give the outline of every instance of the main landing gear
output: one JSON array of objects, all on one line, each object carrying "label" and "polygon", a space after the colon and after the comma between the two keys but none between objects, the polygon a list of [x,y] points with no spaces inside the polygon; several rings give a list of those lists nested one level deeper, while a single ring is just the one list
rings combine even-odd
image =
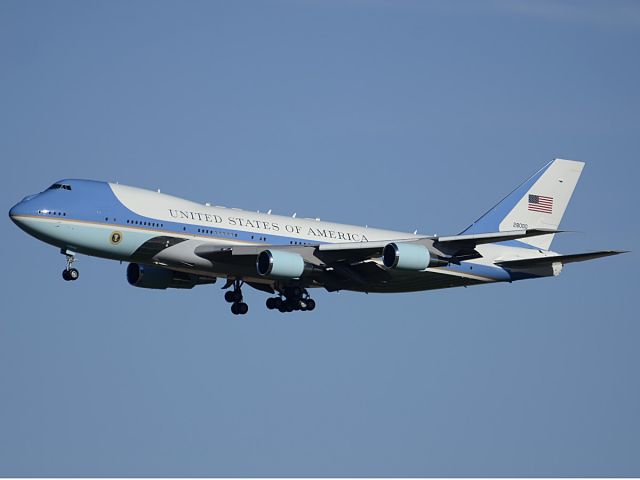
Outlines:
[{"label": "main landing gear", "polygon": [[238,280],[233,281],[233,290],[229,290],[225,293],[224,297],[227,302],[231,303],[231,312],[235,315],[245,315],[248,311],[248,305],[243,302],[243,296],[241,290],[242,283]]},{"label": "main landing gear", "polygon": [[287,287],[279,297],[271,297],[267,299],[266,304],[267,308],[271,310],[278,309],[281,313],[297,311],[310,311],[314,310],[316,305],[315,301],[311,299],[306,289],[299,287]]},{"label": "main landing gear", "polygon": [[[283,313],[297,311],[311,311],[315,309],[316,305],[315,301],[311,299],[306,289],[298,286],[292,286],[279,290],[279,296],[275,297],[271,297],[266,300],[266,305],[269,310],[278,310]],[[244,303],[241,288],[244,283],[240,280],[227,279],[227,284],[222,288],[227,288],[234,287],[225,292],[224,297],[227,302],[231,304],[231,312],[235,315],[245,315],[248,311],[248,305]]]},{"label": "main landing gear", "polygon": [[65,250],[62,250],[61,253],[65,254],[66,258],[66,268],[62,271],[62,276],[65,281],[76,281],[79,277],[79,272],[76,268],[72,268],[72,265],[76,260],[75,256],[71,253]]}]

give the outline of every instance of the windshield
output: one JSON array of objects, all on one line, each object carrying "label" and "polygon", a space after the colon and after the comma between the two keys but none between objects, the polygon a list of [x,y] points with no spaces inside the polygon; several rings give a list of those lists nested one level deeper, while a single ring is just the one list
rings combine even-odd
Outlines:
[{"label": "windshield", "polygon": [[46,190],[59,189],[71,190],[71,186],[66,184],[55,183],[51,186]]}]

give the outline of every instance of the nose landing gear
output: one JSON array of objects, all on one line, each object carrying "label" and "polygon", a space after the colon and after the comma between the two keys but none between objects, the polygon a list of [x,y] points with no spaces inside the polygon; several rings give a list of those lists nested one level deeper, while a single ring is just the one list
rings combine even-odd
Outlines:
[{"label": "nose landing gear", "polygon": [[76,281],[79,277],[79,272],[76,268],[72,268],[72,264],[76,261],[74,254],[65,250],[60,250],[66,257],[66,268],[62,271],[62,276],[65,281]]}]

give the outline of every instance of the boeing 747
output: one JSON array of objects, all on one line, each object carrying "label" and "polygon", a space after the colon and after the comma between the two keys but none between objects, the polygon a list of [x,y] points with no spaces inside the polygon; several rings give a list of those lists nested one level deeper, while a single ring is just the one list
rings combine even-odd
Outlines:
[{"label": "boeing 747", "polygon": [[308,291],[314,288],[323,288],[329,291],[349,290],[363,292],[408,292],[557,276],[565,264],[623,253],[612,250],[567,254],[552,252],[550,247],[584,166],[584,162],[556,159],[541,169],[459,234],[448,236],[429,236],[283,216],[201,204],[155,191],[100,181],[74,179],[60,180],[42,192],[25,198],[11,209],[9,214],[14,223],[35,238],[59,248],[66,257],[66,267],[61,274],[66,281],[76,281],[80,274],[73,265],[78,253],[130,263],[125,275],[132,286],[155,289],[190,288],[224,279],[225,298],[234,314],[246,314],[249,306],[243,301],[242,286],[247,285],[271,295],[266,302],[267,308],[285,312],[314,310],[315,304]]}]

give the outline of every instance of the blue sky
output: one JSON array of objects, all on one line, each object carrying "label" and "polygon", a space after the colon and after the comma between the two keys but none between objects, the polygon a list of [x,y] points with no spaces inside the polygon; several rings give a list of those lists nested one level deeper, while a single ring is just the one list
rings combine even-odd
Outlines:
[{"label": "blue sky", "polygon": [[[607,248],[638,250],[637,182],[640,139],[640,8],[636,2],[393,2],[389,1],[215,2],[21,2],[0,1],[0,154],[5,170],[1,200],[6,211],[25,195],[43,189],[57,179],[73,177],[118,181],[216,204],[432,234],[457,234],[522,180],[556,156],[588,162],[562,226],[575,232],[558,237],[552,247],[564,253]],[[6,216],[2,224],[4,280],[0,336],[0,475],[149,475],[263,476],[640,475],[640,393],[637,313],[637,253],[566,267],[560,278],[401,295],[315,294],[319,307],[312,313],[283,315],[265,310],[263,293],[247,292],[250,315],[231,317],[218,285],[165,293],[132,288],[125,282],[125,265],[86,257],[80,259],[81,280],[72,284],[62,281],[63,256],[17,229]]]}]

